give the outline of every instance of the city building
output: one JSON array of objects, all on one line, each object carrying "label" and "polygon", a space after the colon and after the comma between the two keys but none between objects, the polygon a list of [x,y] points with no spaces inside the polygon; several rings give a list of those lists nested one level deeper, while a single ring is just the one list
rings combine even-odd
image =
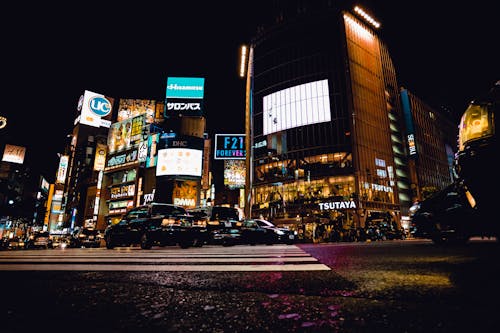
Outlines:
[{"label": "city building", "polygon": [[[252,201],[251,214],[255,217],[260,215],[292,228],[302,228],[306,236],[313,237],[317,225],[324,223],[339,223],[345,228],[365,227],[373,221],[391,221],[399,225],[406,219],[415,194],[412,190],[432,172],[438,172],[432,185],[443,185],[450,178],[447,149],[443,144],[434,158],[439,160],[439,170],[423,161],[412,166],[418,176],[412,178],[411,169],[415,140],[422,140],[420,129],[416,133],[408,133],[395,67],[379,32],[380,24],[366,8],[329,1],[274,1],[277,15],[260,26],[250,45],[247,92],[251,91],[251,98],[247,98],[247,115],[250,119],[251,153],[250,157]],[[423,103],[419,102],[406,112],[423,112]],[[436,140],[444,139],[442,130]],[[413,102],[418,101],[413,95],[409,95]]]},{"label": "city building", "polygon": [[455,181],[454,164],[455,153],[457,149],[458,125],[452,121],[451,116],[443,110],[436,110],[423,101],[405,88],[401,88],[401,99],[407,136],[411,185],[411,195],[413,201],[421,201],[431,194],[443,189]]}]

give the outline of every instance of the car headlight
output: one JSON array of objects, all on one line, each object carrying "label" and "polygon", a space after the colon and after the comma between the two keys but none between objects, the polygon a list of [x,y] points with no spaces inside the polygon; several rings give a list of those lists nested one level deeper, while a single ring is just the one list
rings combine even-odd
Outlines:
[{"label": "car headlight", "polygon": [[281,230],[275,230],[275,233],[279,235],[284,235],[285,233]]}]

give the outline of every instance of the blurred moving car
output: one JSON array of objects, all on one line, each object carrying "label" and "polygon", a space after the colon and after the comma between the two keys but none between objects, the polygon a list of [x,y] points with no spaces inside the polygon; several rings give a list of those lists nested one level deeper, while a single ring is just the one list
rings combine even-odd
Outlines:
[{"label": "blurred moving car", "polygon": [[242,222],[240,229],[241,236],[240,239],[240,243],[253,245],[258,244],[267,244],[269,245],[279,243],[291,245],[295,242],[296,238],[295,232],[285,228],[278,227],[270,221],[263,219],[247,219]]},{"label": "blurred moving car", "polygon": [[71,235],[70,240],[70,247],[75,247],[96,248],[100,247],[102,237],[97,229],[84,227],[78,229]]},{"label": "blurred moving car", "polygon": [[46,249],[53,248],[53,245],[51,237],[49,231],[37,231],[32,234],[28,236],[28,238],[26,242],[26,249],[42,248]]},{"label": "blurred moving car", "polygon": [[14,237],[8,237],[1,239],[1,246],[3,249],[10,250],[24,249],[25,247],[25,243],[23,239],[21,237],[17,236],[12,236]]},{"label": "blurred moving car", "polygon": [[69,247],[70,241],[70,235],[66,233],[51,233],[50,235],[52,242],[52,247],[55,248],[64,248]]}]

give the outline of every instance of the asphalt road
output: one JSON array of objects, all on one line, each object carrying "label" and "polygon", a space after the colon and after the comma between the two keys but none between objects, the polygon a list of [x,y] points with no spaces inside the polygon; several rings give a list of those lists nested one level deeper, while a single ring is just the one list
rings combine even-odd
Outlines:
[{"label": "asphalt road", "polygon": [[[79,249],[0,252],[1,299],[0,306],[0,332],[66,331],[73,332],[452,332],[497,332],[498,301],[500,294],[500,247],[497,242],[476,240],[464,246],[436,246],[427,241],[407,240],[366,243],[303,244],[293,246],[265,246],[205,247],[188,251],[176,248],[154,248],[148,251],[137,249]],[[56,270],[39,270],[35,267],[54,263],[53,257],[58,257],[67,268]],[[69,269],[83,263],[115,267],[111,270]],[[261,267],[262,269],[220,270],[224,266]],[[126,265],[136,266],[139,257],[145,270],[128,270]],[[289,265],[303,265],[304,270],[289,270],[279,267]],[[315,265],[325,264],[327,269],[306,270],[313,261]],[[14,263],[24,265],[22,269],[5,267]],[[186,269],[167,270],[165,266],[174,267],[185,265]],[[219,267],[215,270],[191,268],[196,267]],[[274,258],[263,265],[262,258]],[[198,263],[192,258],[202,258]]]}]

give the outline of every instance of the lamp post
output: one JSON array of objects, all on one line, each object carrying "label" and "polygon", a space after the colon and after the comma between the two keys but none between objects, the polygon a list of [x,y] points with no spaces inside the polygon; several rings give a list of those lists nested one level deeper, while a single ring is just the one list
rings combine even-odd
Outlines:
[{"label": "lamp post", "polygon": [[240,77],[246,77],[246,91],[245,114],[245,133],[246,161],[245,193],[245,205],[244,209],[245,217],[251,218],[253,171],[253,122],[252,118],[253,104],[253,45],[247,46],[243,45],[240,50]]}]

